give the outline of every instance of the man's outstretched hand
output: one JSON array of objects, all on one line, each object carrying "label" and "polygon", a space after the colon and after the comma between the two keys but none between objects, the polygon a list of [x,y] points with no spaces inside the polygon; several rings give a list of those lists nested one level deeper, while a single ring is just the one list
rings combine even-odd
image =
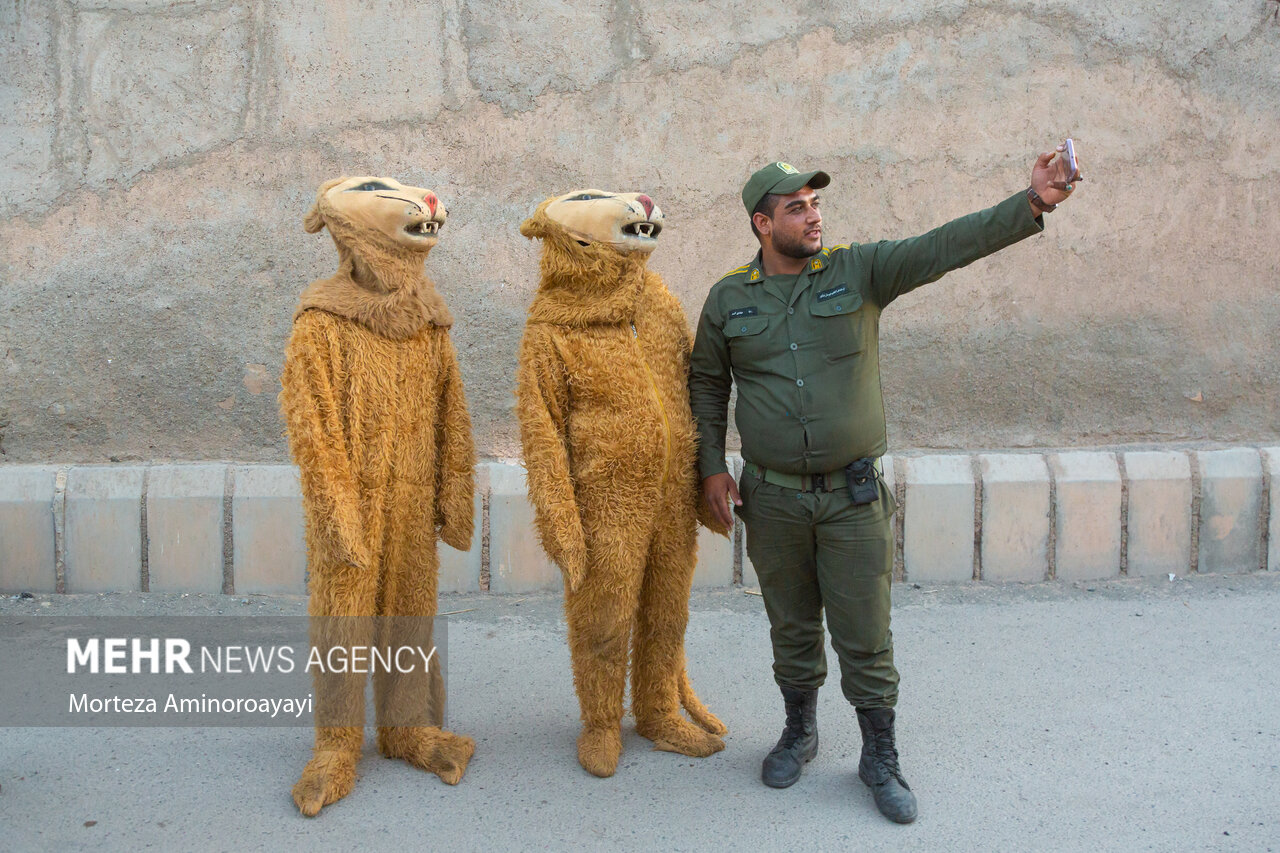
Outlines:
[{"label": "man's outstretched hand", "polygon": [[731,499],[734,506],[741,506],[742,502],[732,475],[728,473],[720,473],[709,476],[702,481],[703,496],[714,518],[727,528],[732,529],[734,520],[732,512],[728,506]]},{"label": "man's outstretched hand", "polygon": [[1058,145],[1054,152],[1041,153],[1037,158],[1033,167],[1031,178],[1031,186],[1044,202],[1049,205],[1059,204],[1068,199],[1075,188],[1075,184],[1083,179],[1078,167],[1074,175],[1068,175],[1065,158],[1061,156],[1065,149],[1065,145]]}]

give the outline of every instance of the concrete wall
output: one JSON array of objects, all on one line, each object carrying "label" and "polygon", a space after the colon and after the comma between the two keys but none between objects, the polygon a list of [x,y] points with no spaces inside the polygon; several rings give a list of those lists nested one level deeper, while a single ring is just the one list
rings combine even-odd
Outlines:
[{"label": "concrete wall", "polygon": [[[1238,447],[1212,451],[1157,451],[990,454],[919,454],[884,458],[884,477],[897,498],[895,579],[921,583],[969,581],[1080,582],[1129,577],[1280,570],[1280,448]],[[133,591],[303,594],[306,566],[301,498],[296,469],[285,465],[164,465],[142,466],[0,466],[0,593]],[[440,544],[440,591],[515,593],[561,589],[560,573],[537,544],[522,466],[486,462],[478,468],[473,541],[465,554]],[[701,528],[694,587],[757,586],[758,581],[740,524],[729,540]]]},{"label": "concrete wall", "polygon": [[320,182],[345,173],[389,174],[438,191],[452,215],[429,267],[459,318],[455,333],[481,454],[504,459],[519,455],[510,374],[536,275],[536,252],[515,227],[542,197],[581,185],[649,191],[667,212],[669,226],[653,261],[693,318],[711,281],[755,251],[737,193],[752,168],[775,158],[828,169],[836,181],[824,196],[828,243],[908,236],[1025,187],[1032,155],[1072,133],[1079,141],[1087,179],[1073,202],[1048,218],[1048,232],[905,298],[884,316],[884,374],[894,448],[1075,446],[1174,441],[1272,442],[1280,436],[1280,254],[1275,248],[1280,226],[1280,32],[1275,0],[1118,4],[1096,0],[781,3],[602,0],[336,2],[202,0],[15,0],[0,7],[0,462],[41,463],[225,459],[272,462],[288,459],[274,402],[291,311],[301,287],[334,267],[329,238],[304,234],[299,223]]}]

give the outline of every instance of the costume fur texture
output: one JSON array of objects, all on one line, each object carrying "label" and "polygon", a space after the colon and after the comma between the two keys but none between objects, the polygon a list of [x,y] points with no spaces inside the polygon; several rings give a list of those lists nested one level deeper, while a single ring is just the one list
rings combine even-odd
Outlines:
[{"label": "costume fur texture", "polygon": [[[343,179],[323,185],[304,225],[310,233],[327,226],[339,250],[339,271],[304,291],[287,347],[280,399],[292,455],[301,470],[309,564],[309,610],[313,645],[322,650],[337,645],[421,645],[428,650],[437,606],[437,537],[456,549],[468,550],[472,538],[474,448],[456,355],[449,336],[450,315],[422,266],[445,214],[432,193],[383,178]],[[444,697],[438,667],[411,675],[374,673],[379,751],[434,773],[450,785],[459,782],[475,747],[471,738],[440,730]],[[365,674],[315,675],[317,722],[314,755],[293,790],[294,801],[308,817],[352,790],[363,739]]]},{"label": "costume fur texture", "polygon": [[[683,650],[691,582],[695,565],[698,494],[694,429],[686,388],[691,340],[681,306],[656,274],[646,269],[648,251],[593,238],[548,216],[549,199],[521,226],[521,234],[542,240],[541,278],[522,339],[517,378],[518,411],[530,494],[541,544],[563,571],[571,656],[583,727],[578,744],[579,763],[595,776],[612,776],[621,753],[621,724],[629,651],[631,655],[632,708],[638,732],[662,749],[704,757],[723,749],[724,725],[701,704],[688,683]],[[679,714],[682,705],[693,723]]]}]

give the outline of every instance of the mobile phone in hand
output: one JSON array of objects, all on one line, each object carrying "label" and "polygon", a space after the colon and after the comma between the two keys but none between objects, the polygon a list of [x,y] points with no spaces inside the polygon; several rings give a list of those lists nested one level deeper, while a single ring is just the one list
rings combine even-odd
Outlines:
[{"label": "mobile phone in hand", "polygon": [[1064,163],[1067,181],[1073,181],[1079,179],[1079,172],[1074,142],[1072,138],[1067,138],[1064,143],[1065,149],[1062,155]]}]

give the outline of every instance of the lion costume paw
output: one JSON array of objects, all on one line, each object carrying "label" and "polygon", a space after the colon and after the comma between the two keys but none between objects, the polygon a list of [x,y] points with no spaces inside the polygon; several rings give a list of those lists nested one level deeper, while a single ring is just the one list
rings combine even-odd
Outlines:
[{"label": "lion costume paw", "polygon": [[456,734],[432,727],[405,727],[379,730],[379,751],[388,758],[400,758],[413,766],[436,775],[447,784],[456,785],[461,781],[475,748],[474,740],[468,736]]},{"label": "lion costume paw", "polygon": [[679,688],[680,701],[686,712],[695,724],[711,734],[722,736],[728,733],[728,727],[701,702],[693,691],[686,669],[682,673]]},{"label": "lion costume paw", "polygon": [[676,714],[649,720],[637,721],[636,732],[652,741],[656,749],[678,753],[693,757],[707,757],[724,749],[725,745],[722,738]]},{"label": "lion costume paw", "polygon": [[299,780],[292,789],[292,797],[303,815],[314,818],[324,806],[331,804],[347,796],[353,788],[357,777],[356,770],[359,755],[343,751],[322,750],[316,752],[304,769]]},{"label": "lion costume paw", "polygon": [[621,735],[619,727],[584,727],[578,739],[578,759],[582,767],[595,776],[605,778],[611,776],[615,773],[622,749]]}]

